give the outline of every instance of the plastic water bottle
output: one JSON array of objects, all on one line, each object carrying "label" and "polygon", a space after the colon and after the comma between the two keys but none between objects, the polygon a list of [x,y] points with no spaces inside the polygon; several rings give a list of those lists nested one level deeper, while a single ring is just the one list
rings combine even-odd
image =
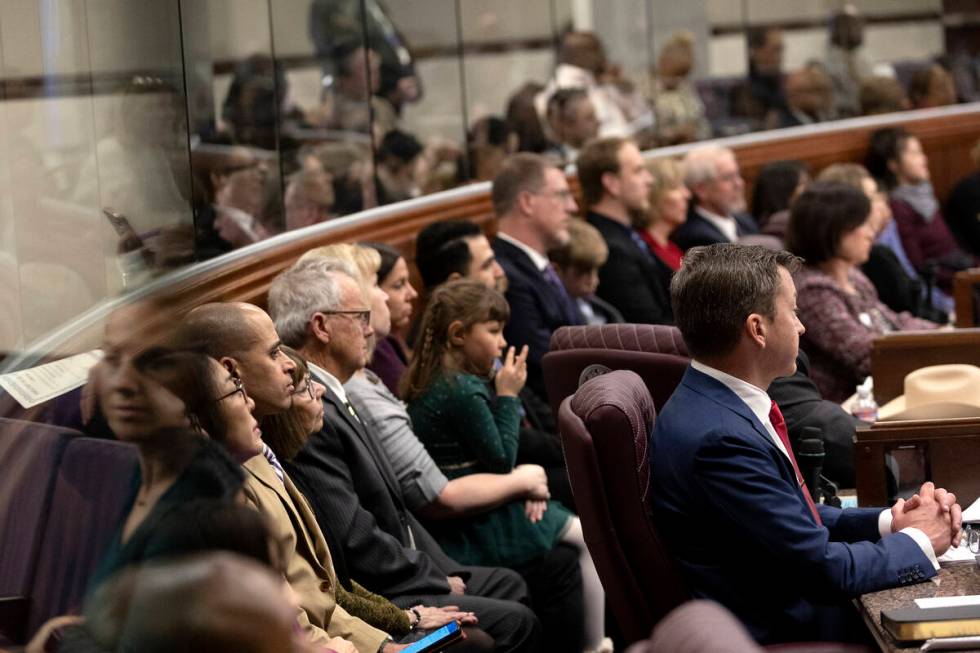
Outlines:
[{"label": "plastic water bottle", "polygon": [[857,398],[852,407],[852,414],[859,419],[866,422],[873,423],[877,420],[879,407],[874,398],[873,391],[873,380],[869,375],[861,385],[857,386]]}]

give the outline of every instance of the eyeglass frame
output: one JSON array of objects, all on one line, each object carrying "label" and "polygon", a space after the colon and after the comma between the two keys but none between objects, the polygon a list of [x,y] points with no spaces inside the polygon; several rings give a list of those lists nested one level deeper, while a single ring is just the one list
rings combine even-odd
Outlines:
[{"label": "eyeglass frame", "polygon": [[303,380],[307,381],[304,389],[295,388],[291,394],[291,396],[297,396],[303,394],[304,392],[308,395],[311,400],[316,400],[312,384],[313,380],[311,374],[306,374]]},{"label": "eyeglass frame", "polygon": [[326,315],[338,315],[351,316],[352,319],[361,323],[362,327],[366,327],[370,326],[371,314],[372,313],[371,309],[367,309],[363,310],[321,310],[316,312]]},{"label": "eyeglass frame", "polygon": [[219,397],[214,400],[214,403],[219,403],[224,400],[233,396],[237,393],[240,393],[243,399],[247,402],[247,396],[243,382],[239,376],[233,376],[232,380],[235,386],[234,390]]}]

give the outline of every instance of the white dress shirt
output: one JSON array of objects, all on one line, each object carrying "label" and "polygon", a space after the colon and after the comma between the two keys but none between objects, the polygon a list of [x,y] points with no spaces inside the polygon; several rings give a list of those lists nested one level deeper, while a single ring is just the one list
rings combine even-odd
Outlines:
[{"label": "white dress shirt", "polygon": [[733,216],[722,216],[714,213],[700,206],[694,207],[698,214],[707,220],[722,232],[729,242],[738,242],[737,222]]},{"label": "white dress shirt", "polygon": [[539,271],[543,272],[550,263],[548,257],[532,248],[526,244],[502,232],[497,232],[496,237],[518,248],[526,254],[531,260],[534,265]]},{"label": "white dress shirt", "polygon": [[[765,391],[743,380],[694,360],[690,363],[692,368],[715,379],[727,387],[743,401],[764,427],[779,450],[789,459],[789,454],[775,430],[769,418],[772,401]],[[908,534],[919,547],[937,570],[940,566],[928,536],[920,529],[907,527],[898,532]],[[892,515],[890,509],[885,509],[879,514],[878,525],[879,534],[882,538],[892,534]]]}]

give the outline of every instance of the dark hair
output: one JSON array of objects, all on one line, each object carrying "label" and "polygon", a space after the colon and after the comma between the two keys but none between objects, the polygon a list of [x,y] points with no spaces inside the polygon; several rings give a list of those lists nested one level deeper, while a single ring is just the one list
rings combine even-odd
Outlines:
[{"label": "dark hair", "polygon": [[212,439],[223,444],[228,430],[228,425],[216,400],[221,393],[215,378],[213,364],[216,360],[201,352],[185,350],[175,350],[156,347],[144,351],[134,362],[134,366],[139,370],[167,389],[184,403],[186,412],[193,425],[201,428]]},{"label": "dark hair", "polygon": [[585,89],[577,87],[560,88],[554,92],[548,100],[546,108],[546,116],[550,116],[556,113],[559,118],[563,118],[565,110],[575,102],[581,99],[588,99],[588,94]]},{"label": "dark hair", "polygon": [[431,223],[419,232],[416,239],[416,265],[426,288],[432,289],[444,282],[455,272],[465,277],[473,258],[466,240],[483,234],[478,225],[467,220],[449,220]]},{"label": "dark hair", "polygon": [[912,135],[902,128],[881,128],[871,134],[865,165],[871,175],[878,181],[882,188],[890,191],[898,185],[898,178],[889,166],[889,162],[898,162],[905,147]]},{"label": "dark hair", "polygon": [[396,248],[384,243],[376,242],[363,242],[358,245],[376,250],[380,256],[380,266],[377,272],[377,282],[380,286],[392,271],[399,259],[403,258],[402,253]]},{"label": "dark hair", "polygon": [[215,550],[231,551],[255,560],[277,571],[282,572],[285,561],[277,541],[272,537],[264,516],[256,510],[223,500],[198,498],[181,503],[168,512],[157,524],[153,540],[144,552],[143,561],[166,557],[174,557]]},{"label": "dark hair", "polygon": [[786,249],[804,259],[807,265],[817,265],[837,256],[842,237],[862,225],[869,216],[871,209],[870,201],[861,189],[839,182],[820,181],[811,185],[797,198],[792,207],[786,235]]},{"label": "dark hair", "polygon": [[543,152],[548,144],[536,110],[534,104],[534,99],[537,94],[544,90],[544,86],[536,82],[528,82],[512,95],[508,101],[506,111],[506,119],[518,135],[519,145],[519,150],[527,152]]},{"label": "dark hair", "polygon": [[499,217],[512,210],[517,200],[518,195],[523,192],[538,192],[545,186],[545,170],[555,167],[552,163],[541,155],[529,153],[518,153],[507,158],[492,183],[491,197],[495,213]]},{"label": "dark hair", "polygon": [[748,47],[751,49],[757,49],[765,46],[770,32],[778,30],[778,27],[770,25],[763,25],[759,26],[752,26],[748,28],[746,34]]},{"label": "dark hair", "polygon": [[619,174],[620,168],[619,153],[630,140],[622,137],[608,137],[590,141],[581,151],[576,162],[578,177],[584,205],[588,208],[598,203],[606,192],[601,178],[607,173]]},{"label": "dark hair", "polygon": [[783,160],[768,162],[761,168],[754,187],[752,201],[752,213],[761,226],[772,214],[789,208],[790,202],[802,176],[807,174],[807,168],[803,162],[796,160]]},{"label": "dark hair", "polygon": [[434,291],[423,315],[420,328],[420,340],[413,359],[401,382],[401,395],[407,403],[422,395],[440,374],[445,372],[466,371],[466,362],[462,361],[452,369],[445,369],[446,361],[444,354],[450,351],[448,341],[450,325],[456,321],[462,322],[464,329],[468,330],[474,325],[482,322],[495,321],[505,324],[510,316],[509,306],[502,294],[476,281],[461,279],[444,284]]},{"label": "dark hair", "polygon": [[[292,407],[286,411],[265,416],[261,421],[262,439],[279,459],[283,461],[291,461],[305,446],[311,434],[305,431],[302,421],[295,412],[296,408]],[[309,369],[306,361],[299,353],[289,346],[283,345],[280,350],[294,363],[294,368],[291,374],[291,378],[295,388],[299,388],[304,379],[309,375]]]},{"label": "dark hair", "polygon": [[729,354],[738,345],[746,318],[751,314],[756,313],[772,319],[775,312],[774,300],[780,284],[779,268],[783,267],[792,273],[798,269],[800,260],[788,252],[764,247],[726,243],[692,248],[686,252],[682,267],[672,278],[670,289],[675,321],[692,356],[696,358],[710,358]]},{"label": "dark hair", "polygon": [[406,132],[395,129],[385,134],[381,141],[378,153],[379,162],[392,161],[402,164],[407,164],[417,157],[424,149],[421,143],[412,135]]}]

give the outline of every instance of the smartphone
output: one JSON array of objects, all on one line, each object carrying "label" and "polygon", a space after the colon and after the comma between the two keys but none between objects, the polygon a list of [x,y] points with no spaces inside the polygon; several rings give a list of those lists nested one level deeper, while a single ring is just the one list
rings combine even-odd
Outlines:
[{"label": "smartphone", "polygon": [[401,651],[404,653],[433,653],[444,650],[446,647],[466,637],[460,627],[458,622],[454,621],[422,638]]}]

